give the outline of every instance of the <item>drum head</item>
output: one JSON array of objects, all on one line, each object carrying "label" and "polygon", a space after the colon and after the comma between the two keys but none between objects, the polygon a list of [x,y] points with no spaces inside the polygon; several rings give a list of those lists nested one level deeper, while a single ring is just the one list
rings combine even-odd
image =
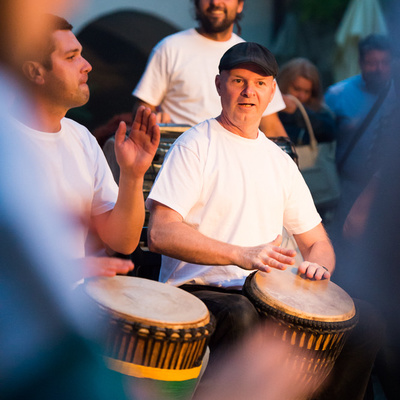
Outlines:
[{"label": "drum head", "polygon": [[269,306],[286,314],[303,319],[325,322],[332,322],[347,321],[354,317],[356,312],[353,301],[349,295],[341,288],[329,280],[318,281],[314,280],[306,279],[298,275],[297,267],[292,267],[284,271],[273,269],[270,273],[258,272],[251,276],[251,280],[247,288],[252,292],[251,294]]},{"label": "drum head", "polygon": [[209,313],[207,308],[203,302],[196,297],[183,290],[170,285],[146,279],[124,276],[117,276],[110,278],[105,277],[92,279],[85,283],[85,291],[96,303],[128,321],[143,323],[154,326],[169,327],[177,329],[192,328],[203,326],[209,322]]}]

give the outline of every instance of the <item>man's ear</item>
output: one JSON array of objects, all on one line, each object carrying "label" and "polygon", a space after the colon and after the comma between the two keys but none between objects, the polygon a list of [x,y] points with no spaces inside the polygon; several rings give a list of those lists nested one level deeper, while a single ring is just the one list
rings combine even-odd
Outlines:
[{"label": "man's ear", "polygon": [[23,72],[27,79],[33,83],[40,85],[44,83],[44,78],[43,71],[44,73],[44,68],[40,63],[33,61],[25,61],[22,67]]},{"label": "man's ear", "polygon": [[272,91],[270,101],[271,102],[275,94],[277,85],[275,78],[272,82]]},{"label": "man's ear", "polygon": [[238,14],[239,14],[243,12],[244,4],[244,0],[239,0],[237,10],[236,9],[237,13]]},{"label": "man's ear", "polygon": [[220,95],[221,80],[221,76],[220,75],[216,75],[215,80],[215,84],[218,94]]}]

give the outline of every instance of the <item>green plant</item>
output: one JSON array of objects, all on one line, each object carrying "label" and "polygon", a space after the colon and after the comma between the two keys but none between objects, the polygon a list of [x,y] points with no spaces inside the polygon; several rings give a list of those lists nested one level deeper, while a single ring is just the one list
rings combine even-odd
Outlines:
[{"label": "green plant", "polygon": [[292,4],[298,14],[301,21],[310,21],[318,23],[327,23],[335,25],[339,23],[350,0],[293,0]]}]

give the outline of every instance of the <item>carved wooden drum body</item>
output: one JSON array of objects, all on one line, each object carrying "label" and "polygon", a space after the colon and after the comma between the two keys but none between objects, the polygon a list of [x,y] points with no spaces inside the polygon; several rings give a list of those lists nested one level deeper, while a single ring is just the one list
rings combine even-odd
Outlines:
[{"label": "carved wooden drum body", "polygon": [[196,297],[176,287],[146,279],[123,276],[117,276],[112,278],[97,278],[86,282],[84,290],[95,303],[102,322],[108,327],[104,344],[104,354],[109,368],[128,376],[139,378],[147,378],[157,381],[170,382],[173,387],[179,381],[178,388],[173,389],[171,398],[181,398],[179,392],[185,392],[184,383],[194,381],[199,377],[203,359],[209,339],[214,327],[206,306]]},{"label": "carved wooden drum body", "polygon": [[353,300],[344,290],[329,280],[317,281],[306,279],[298,275],[296,266],[283,271],[273,270],[269,273],[257,272],[250,275],[245,282],[244,289],[245,294],[253,303],[261,314],[269,320],[274,322],[274,334],[290,345],[290,349],[287,360],[288,366],[299,371],[299,379],[302,383],[312,385],[316,387],[327,377],[343,347],[348,335],[356,324],[358,319]]}]

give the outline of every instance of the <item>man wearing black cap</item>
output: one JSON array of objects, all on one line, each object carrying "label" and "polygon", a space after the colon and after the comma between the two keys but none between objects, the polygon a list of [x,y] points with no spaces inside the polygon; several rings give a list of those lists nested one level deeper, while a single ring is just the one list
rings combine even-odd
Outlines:
[{"label": "man wearing black cap", "polygon": [[283,269],[294,263],[295,251],[281,247],[283,226],[294,236],[305,260],[299,268],[310,278],[328,279],[334,268],[335,259],[333,250],[314,205],[309,191],[295,163],[273,143],[261,134],[258,127],[263,113],[274,94],[276,84],[274,79],[278,69],[274,56],[263,46],[253,43],[240,43],[228,50],[221,60],[215,82],[222,106],[222,112],[217,118],[207,119],[180,136],[167,156],[147,201],[151,214],[149,226],[149,249],[163,254],[160,280],[192,291],[201,289],[204,296],[200,296],[219,319],[231,313],[232,322],[218,325],[213,341],[236,339],[258,320],[257,312],[247,299],[239,293],[246,277],[254,270],[268,271],[272,268]]},{"label": "man wearing black cap", "polygon": [[[294,236],[303,259],[298,268],[307,278],[319,280],[330,278],[335,266],[334,251],[316,210],[309,191],[297,167],[290,157],[264,136],[258,127],[263,112],[272,98],[275,88],[274,78],[278,68],[274,56],[264,47],[254,43],[240,43],[228,50],[221,59],[215,82],[222,106],[222,112],[218,117],[209,119],[193,127],[178,138],[166,158],[146,203],[151,213],[149,225],[149,248],[163,255],[160,280],[187,290],[203,300],[216,319],[216,329],[210,341],[211,356],[216,354],[215,350],[234,343],[247,332],[252,331],[259,320],[258,312],[241,291],[245,279],[253,270],[268,271],[272,268],[283,269],[294,264],[295,251],[281,247],[283,227]],[[361,315],[374,316],[364,303],[357,302],[360,318],[359,326],[353,332],[336,364],[329,385],[318,399],[363,399],[374,359],[381,342],[380,326],[377,319],[361,322]]]}]

